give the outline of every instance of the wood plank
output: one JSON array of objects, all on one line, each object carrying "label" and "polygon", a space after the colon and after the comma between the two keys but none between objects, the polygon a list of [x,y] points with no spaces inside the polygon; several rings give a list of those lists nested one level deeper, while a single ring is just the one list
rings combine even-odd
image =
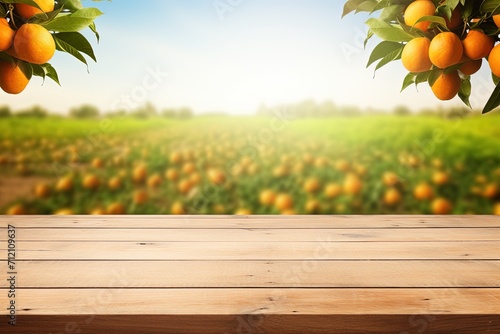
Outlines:
[{"label": "wood plank", "polygon": [[500,317],[496,315],[420,315],[403,314],[399,315],[245,315],[204,315],[195,317],[179,315],[145,315],[138,317],[133,317],[129,315],[103,315],[19,316],[17,327],[8,327],[5,322],[0,322],[0,331],[12,334],[82,333],[91,334],[114,333],[143,334],[173,333],[180,334],[266,333],[271,334],[328,334],[337,333],[360,334],[415,334],[419,333],[432,334],[479,334],[486,333],[491,334],[500,333]]},{"label": "wood plank", "polygon": [[[78,243],[68,242],[22,242],[17,245],[17,260],[23,260],[301,260],[372,260],[383,259],[401,260],[405,259],[424,260],[440,259],[445,260],[460,259],[477,260],[498,259],[500,252],[500,242],[375,242],[331,242],[325,240],[314,243],[308,242],[285,243],[281,242],[257,242],[251,243],[229,242],[154,242],[150,243],[142,242],[115,242],[111,243],[93,242]],[[6,244],[2,243],[0,247],[0,259],[6,259]]]},{"label": "wood plank", "polygon": [[364,216],[356,216],[351,216],[19,216],[4,216],[0,222],[0,227],[5,228],[9,223],[19,228],[48,228],[52,227],[69,228],[135,228],[139,229],[154,228],[184,228],[188,229],[223,228],[283,228],[287,229],[294,228],[306,229],[325,228],[420,228],[447,228],[451,227],[462,228],[500,228],[500,216],[494,216]]},{"label": "wood plank", "polygon": [[[288,241],[292,242],[303,241],[315,242],[319,240],[328,240],[341,242],[362,241],[370,242],[387,241],[500,241],[500,228],[451,228],[445,229],[441,228],[423,229],[419,228],[397,229],[199,229],[195,231],[188,229],[148,229],[144,230],[132,229],[75,229],[68,233],[67,229],[62,228],[42,229],[30,229],[18,228],[16,235],[17,242],[32,241],[67,241],[80,242],[93,241],[112,242],[116,241],[129,242],[133,241],[150,242],[183,242],[188,241],[195,242],[206,241],[219,242],[236,241],[241,242],[272,241],[281,242]],[[8,233],[0,233],[0,241],[5,241]]]},{"label": "wood plank", "polygon": [[[199,261],[154,261],[150,262],[134,261],[121,262],[97,261],[43,262],[17,262],[17,288],[194,288],[280,288],[308,287],[319,288],[361,287],[388,288],[403,288],[490,287],[500,287],[500,261],[322,261],[314,263],[308,262],[268,261],[244,262],[225,261],[221,262]],[[8,278],[6,269],[0,273],[0,281],[5,282]]]},{"label": "wood plank", "polygon": [[[215,313],[221,315],[254,314],[293,315],[363,315],[436,314],[471,315],[492,314],[500,315],[500,289],[482,289],[447,288],[443,289],[75,289],[18,289],[18,298],[23,304],[18,311],[18,315],[88,315],[95,314],[118,315],[211,315]],[[8,305],[7,294],[0,294],[0,305]],[[6,315],[7,311],[3,306],[0,310],[0,315]]]}]

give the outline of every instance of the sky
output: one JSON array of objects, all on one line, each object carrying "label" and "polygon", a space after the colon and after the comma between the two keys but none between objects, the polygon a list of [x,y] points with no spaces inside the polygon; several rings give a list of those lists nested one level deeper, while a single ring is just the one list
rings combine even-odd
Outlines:
[{"label": "sky", "polygon": [[[187,106],[198,112],[222,111],[233,114],[253,114],[261,104],[272,105],[292,103],[307,99],[319,101],[331,100],[338,105],[355,105],[362,108],[391,109],[401,104],[415,110],[429,107],[461,105],[459,98],[446,102],[439,102],[433,96],[429,88],[422,84],[417,91],[413,86],[400,94],[401,83],[406,73],[401,63],[390,64],[374,74],[373,67],[366,69],[367,59],[377,40],[370,42],[366,50],[362,49],[367,15],[351,15],[340,19],[344,1],[304,0],[148,0],[141,2],[130,0],[97,1],[82,1],[87,6],[99,7],[105,14],[97,19],[96,23],[102,39],[98,45],[90,32],[84,34],[92,39],[98,63],[90,63],[88,74],[86,66],[66,54],[57,54],[50,62],[58,70],[62,88],[49,80],[42,84],[41,78],[34,78],[23,95],[10,96],[0,92],[0,105],[6,104],[17,110],[37,104],[59,113],[64,113],[74,106],[90,103],[105,111],[120,109],[131,110],[149,101],[160,109]],[[472,104],[480,109],[493,89],[486,63],[473,81]]]}]

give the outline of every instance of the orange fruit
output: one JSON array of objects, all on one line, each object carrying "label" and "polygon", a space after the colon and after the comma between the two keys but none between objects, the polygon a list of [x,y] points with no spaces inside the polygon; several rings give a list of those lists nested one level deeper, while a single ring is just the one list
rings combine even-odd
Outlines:
[{"label": "orange fruit", "polygon": [[105,215],[106,213],[104,209],[100,208],[96,208],[89,212],[91,213],[88,214],[96,216],[97,215]]},{"label": "orange fruit", "polygon": [[466,56],[471,59],[474,60],[480,59],[488,56],[493,48],[494,46],[494,39],[483,32],[479,30],[470,30],[466,37],[462,42],[463,46],[463,51]]},{"label": "orange fruit", "polygon": [[122,215],[126,213],[126,210],[123,204],[117,202],[109,205],[107,209],[107,213],[111,215]]},{"label": "orange fruit", "polygon": [[182,154],[179,152],[172,152],[170,156],[170,162],[174,164],[178,164],[182,162],[183,158]]},{"label": "orange fruit", "polygon": [[341,195],[342,193],[342,188],[339,184],[331,183],[333,184],[328,184],[325,189],[325,196],[331,199],[335,198]]},{"label": "orange fruit", "polygon": [[409,72],[418,73],[427,71],[431,69],[432,65],[431,61],[429,57],[429,49],[431,41],[425,37],[419,37],[413,39],[406,44],[403,50],[402,55],[402,64]]},{"label": "orange fruit", "polygon": [[169,168],[165,173],[165,176],[167,180],[174,182],[178,180],[179,176],[179,174],[177,170],[173,168]]},{"label": "orange fruit", "polygon": [[351,174],[346,177],[344,184],[344,192],[349,195],[356,195],[360,193],[362,189],[362,182],[357,175],[353,174]]},{"label": "orange fruit", "polygon": [[90,174],[92,175],[87,175],[84,179],[82,183],[82,186],[86,189],[91,190],[95,190],[100,186],[100,182],[98,177],[96,175]]},{"label": "orange fruit", "polygon": [[26,20],[37,14],[39,14],[43,12],[47,13],[53,11],[55,6],[55,4],[54,0],[34,0],[42,10],[36,7],[25,4],[15,4],[15,9],[16,13],[24,19]]},{"label": "orange fruit", "polygon": [[102,168],[104,165],[104,163],[102,159],[100,158],[94,158],[92,161],[92,167],[97,168]]},{"label": "orange fruit", "polygon": [[384,204],[388,206],[394,206],[401,202],[402,198],[402,196],[398,190],[394,188],[390,188],[392,189],[387,190],[384,196]]},{"label": "orange fruit", "polygon": [[7,210],[7,215],[24,215],[26,214],[26,210],[25,209],[22,205],[18,204],[11,207]]},{"label": "orange fruit", "polygon": [[68,208],[64,209],[60,209],[55,212],[54,215],[63,216],[70,216],[75,214],[75,212],[71,209],[67,209]]},{"label": "orange fruit", "polygon": [[294,203],[293,204],[293,199],[290,195],[286,194],[280,194],[276,197],[275,204],[276,208],[282,212],[288,210],[293,209]]},{"label": "orange fruit", "polygon": [[273,206],[276,199],[276,194],[271,190],[265,190],[261,192],[259,198],[261,204],[267,206]]},{"label": "orange fruit", "polygon": [[309,214],[316,214],[320,212],[321,210],[321,205],[319,201],[314,199],[310,199],[312,200],[308,200],[305,205],[305,211]]},{"label": "orange fruit", "polygon": [[158,188],[162,183],[162,179],[160,175],[161,174],[154,174],[148,179],[147,183],[150,188]]},{"label": "orange fruit", "polygon": [[494,209],[493,214],[496,215],[500,216],[500,203],[497,203],[494,207]]},{"label": "orange fruit", "polygon": [[133,171],[132,178],[135,183],[144,183],[147,177],[147,170],[146,166],[142,165],[138,165]]},{"label": "orange fruit", "polygon": [[178,201],[173,204],[171,209],[171,213],[175,215],[185,215],[187,212],[183,203]]},{"label": "orange fruit", "polygon": [[343,172],[345,173],[349,171],[351,167],[348,161],[342,160],[340,161],[338,161],[335,166],[338,171]]},{"label": "orange fruit", "polygon": [[492,17],[495,24],[499,29],[500,27],[500,14],[496,14],[498,15],[495,15]]},{"label": "orange fruit", "polygon": [[50,32],[42,26],[35,24],[23,24],[18,30],[14,39],[14,47],[19,59],[21,59],[34,64],[46,64],[53,56],[56,49],[55,42]]},{"label": "orange fruit", "polygon": [[445,18],[446,24],[449,30],[454,30],[462,26],[464,23],[462,19],[462,15],[461,6],[459,5],[453,10],[452,15],[450,21],[446,16]]},{"label": "orange fruit", "polygon": [[249,210],[244,208],[240,209],[238,209],[235,213],[235,215],[250,215],[253,213]]},{"label": "orange fruit", "polygon": [[120,189],[122,185],[122,181],[120,177],[113,177],[108,181],[108,185],[109,189],[116,191],[116,190]]},{"label": "orange fruit", "polygon": [[319,180],[315,178],[311,178],[311,179],[306,180],[304,184],[304,190],[308,193],[315,193],[319,191],[321,186]]},{"label": "orange fruit", "polygon": [[484,191],[484,194],[483,194],[485,198],[492,199],[496,198],[500,193],[498,188],[496,184],[489,184],[491,185],[487,185]]},{"label": "orange fruit", "polygon": [[492,72],[492,73],[498,77],[500,77],[500,44],[497,44],[492,50],[489,55],[488,60],[490,68]]},{"label": "orange fruit", "polygon": [[447,173],[443,172],[436,172],[433,176],[433,182],[437,185],[444,185],[448,183],[449,183],[449,176]]},{"label": "orange fruit", "polygon": [[194,163],[190,162],[188,162],[183,165],[182,170],[183,173],[188,175],[195,172],[196,171],[196,167]]},{"label": "orange fruit", "polygon": [[149,197],[147,192],[144,190],[139,190],[135,192],[133,196],[133,202],[138,205],[140,205],[144,204],[148,201]]},{"label": "orange fruit", "polygon": [[226,181],[226,177],[225,173],[221,170],[217,169],[210,169],[207,174],[208,176],[208,178],[212,184],[217,185],[221,185],[225,183]]},{"label": "orange fruit", "polygon": [[188,194],[191,190],[193,186],[193,185],[189,179],[184,179],[180,181],[177,187],[179,192],[182,194]]},{"label": "orange fruit", "polygon": [[390,172],[388,172],[383,175],[383,182],[386,186],[391,187],[392,187],[396,186],[399,182],[399,178],[397,174]]},{"label": "orange fruit", "polygon": [[478,72],[480,69],[482,65],[482,59],[479,59],[475,60],[468,60],[460,67],[459,71],[465,75],[472,75]]},{"label": "orange fruit", "polygon": [[425,200],[429,200],[433,198],[434,197],[434,193],[433,189],[429,184],[425,183],[424,183],[417,186],[414,191],[414,197],[418,200],[422,201]]},{"label": "orange fruit", "polygon": [[15,31],[11,29],[11,28],[8,21],[4,18],[0,18],[0,51],[4,51],[10,48],[14,39],[15,33]]},{"label": "orange fruit", "polygon": [[51,192],[50,186],[44,183],[40,183],[42,184],[38,184],[35,188],[35,196],[41,199],[49,197]]},{"label": "orange fruit", "polygon": [[431,61],[436,67],[441,68],[446,68],[458,64],[462,58],[463,54],[463,47],[462,43],[460,39],[455,33],[451,32],[443,32],[436,35],[432,40],[429,47],[429,57]]},{"label": "orange fruit", "polygon": [[404,20],[406,25],[419,29],[425,32],[427,31],[431,22],[427,21],[417,23],[418,20],[425,16],[433,16],[436,10],[436,7],[432,1],[428,0],[419,0],[411,3],[406,9],[404,13]]},{"label": "orange fruit", "polygon": [[432,210],[433,214],[438,215],[444,215],[449,214],[452,212],[453,208],[451,203],[446,199],[442,198],[437,198],[439,199],[434,200],[432,204]]},{"label": "orange fruit", "polygon": [[6,62],[0,61],[0,88],[9,94],[18,94],[22,92],[28,86],[29,80],[24,73],[19,67],[18,65]]},{"label": "orange fruit", "polygon": [[458,74],[458,71],[454,71],[446,75],[444,72],[443,72],[434,83],[431,88],[435,96],[439,99],[444,101],[449,100],[455,97],[458,93],[460,89],[461,84],[461,80]]},{"label": "orange fruit", "polygon": [[73,178],[69,176],[65,177],[64,177],[59,180],[56,185],[56,190],[59,192],[68,192],[72,190],[74,185]]}]

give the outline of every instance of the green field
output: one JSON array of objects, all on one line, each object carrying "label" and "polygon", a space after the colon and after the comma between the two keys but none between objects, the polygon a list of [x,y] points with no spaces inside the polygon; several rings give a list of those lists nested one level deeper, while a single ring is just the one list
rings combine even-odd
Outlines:
[{"label": "green field", "polygon": [[160,118],[137,119],[132,117],[83,120],[50,117],[39,119],[12,117],[2,119],[0,123],[0,211],[4,213],[51,214],[104,214],[108,213],[147,214],[306,214],[357,214],[418,213],[489,214],[500,212],[500,115],[449,120],[428,116],[368,116],[300,119],[288,116],[283,119],[248,117],[197,117],[187,120]]}]

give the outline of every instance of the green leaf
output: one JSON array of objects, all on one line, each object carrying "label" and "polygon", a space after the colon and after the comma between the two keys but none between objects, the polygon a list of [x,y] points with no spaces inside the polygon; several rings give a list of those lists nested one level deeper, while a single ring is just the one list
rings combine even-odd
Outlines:
[{"label": "green leaf", "polygon": [[342,17],[356,10],[357,7],[366,0],[348,0],[344,5]]},{"label": "green leaf", "polygon": [[384,57],[381,60],[377,65],[375,69],[375,71],[376,71],[390,62],[396,60],[401,59],[401,56],[403,48],[402,46],[401,48],[392,52],[388,54]]},{"label": "green leaf", "polygon": [[355,12],[357,13],[362,12],[366,12],[371,13],[374,11],[378,4],[378,2],[374,0],[366,0],[357,7]]},{"label": "green leaf", "polygon": [[494,84],[497,85],[500,83],[500,78],[496,76],[496,75],[492,73],[492,79]]},{"label": "green leaf", "polygon": [[392,6],[385,7],[382,11],[379,18],[387,22],[394,21],[396,21],[397,17],[401,14],[405,7],[401,5],[390,5]]},{"label": "green leaf", "polygon": [[63,40],[59,39],[56,35],[58,34],[54,35],[54,39],[56,44],[56,49],[60,51],[65,52],[70,54],[82,62],[86,65],[88,70],[88,65],[87,61],[83,55],[75,47],[68,43]]},{"label": "green leaf", "polygon": [[40,6],[33,0],[2,0],[1,2],[5,3],[6,4],[18,4],[16,3],[24,4],[35,7],[41,10],[42,10]]},{"label": "green leaf", "polygon": [[96,8],[84,8],[78,10],[73,13],[69,14],[61,13],[56,18],[51,21],[47,23],[42,24],[46,29],[59,32],[74,32],[82,30],[90,26],[96,18],[103,14],[101,11]]},{"label": "green leaf", "polygon": [[430,86],[432,87],[436,81],[441,75],[443,72],[444,71],[437,69],[433,69],[435,70],[431,70],[429,73],[427,81],[428,81],[429,85]]},{"label": "green leaf", "polygon": [[480,8],[481,12],[486,13],[498,13],[500,10],[500,1],[498,0],[486,0],[484,1],[483,1]]},{"label": "green leaf", "polygon": [[415,83],[415,79],[416,75],[413,73],[408,73],[406,77],[405,77],[403,81],[403,85],[401,91],[399,92],[403,92],[406,88],[410,86],[414,83]]},{"label": "green leaf", "polygon": [[376,61],[383,58],[388,55],[397,50],[401,50],[405,46],[403,44],[395,42],[385,41],[383,41],[377,45],[372,52],[369,58],[367,66],[368,67]]},{"label": "green leaf", "polygon": [[64,42],[72,47],[78,51],[83,53],[87,55],[91,58],[96,62],[97,62],[93,49],[91,45],[85,37],[81,34],[77,32],[68,32],[66,33],[59,33],[52,35],[57,39]]},{"label": "green leaf", "polygon": [[33,23],[37,24],[48,23],[50,22],[57,17],[57,15],[61,12],[63,8],[62,7],[58,9],[48,13],[44,13],[36,14],[28,20],[29,23]]},{"label": "green leaf", "polygon": [[485,106],[482,112],[482,114],[486,114],[490,112],[499,106],[500,106],[500,84],[497,84],[491,96]]},{"label": "green leaf", "polygon": [[472,108],[469,100],[471,93],[471,85],[470,78],[466,78],[468,79],[463,80],[461,84],[460,89],[458,94],[461,100],[470,108]]},{"label": "green leaf", "polygon": [[4,17],[8,14],[7,13],[3,5],[0,2],[0,17]]},{"label": "green leaf", "polygon": [[68,9],[72,11],[75,11],[83,8],[83,6],[80,0],[59,0],[58,2],[62,5],[63,5],[65,9]]},{"label": "green leaf", "polygon": [[[431,22],[430,28],[431,27],[439,26],[443,30],[448,30],[446,22],[444,18],[443,17],[435,16],[424,16],[417,20],[416,24],[422,22]],[[417,28],[412,28],[415,29]]]},{"label": "green leaf", "polygon": [[402,30],[399,26],[392,25],[380,19],[376,18],[371,18],[366,21],[366,23],[368,26],[375,35],[383,40],[387,41],[398,42],[405,42],[409,41],[415,37],[415,36]]},{"label": "green leaf", "polygon": [[[100,40],[100,36],[98,32],[94,21],[91,25],[89,25],[90,30],[95,34],[98,44]],[[366,41],[365,44],[366,46]]]}]

